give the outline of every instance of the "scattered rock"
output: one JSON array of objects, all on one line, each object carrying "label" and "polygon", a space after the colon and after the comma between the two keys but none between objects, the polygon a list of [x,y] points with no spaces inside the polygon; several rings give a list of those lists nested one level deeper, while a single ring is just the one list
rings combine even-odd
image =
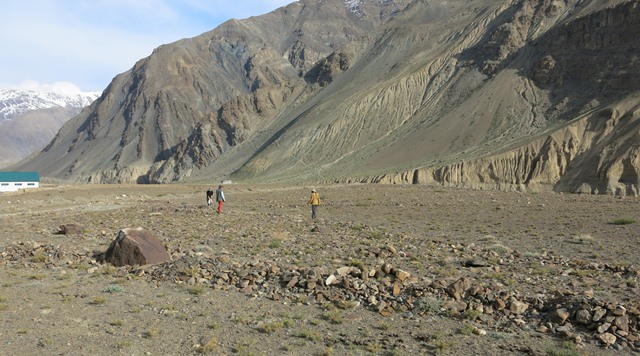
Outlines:
[{"label": "scattered rock", "polygon": [[67,235],[78,235],[83,234],[83,228],[81,225],[74,223],[69,223],[71,224],[67,224],[61,225],[60,224],[59,229],[56,233],[58,234]]},{"label": "scattered rock", "polygon": [[511,302],[509,309],[513,314],[518,315],[522,314],[523,313],[529,308],[529,304],[516,300],[515,300]]},{"label": "scattered rock", "polygon": [[600,334],[598,337],[603,343],[607,345],[611,345],[615,343],[617,339],[617,337],[616,336],[612,334],[607,332],[607,333]]}]

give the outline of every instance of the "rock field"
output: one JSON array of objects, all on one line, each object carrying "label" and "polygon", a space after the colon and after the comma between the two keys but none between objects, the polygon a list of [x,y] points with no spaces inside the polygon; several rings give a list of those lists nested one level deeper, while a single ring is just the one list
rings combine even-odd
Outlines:
[{"label": "rock field", "polygon": [[[546,193],[516,193],[460,190],[410,185],[333,185],[317,187],[322,199],[318,220],[312,220],[306,203],[311,186],[225,185],[226,201],[222,215],[205,202],[206,185],[170,185],[102,185],[50,186],[22,192],[0,194],[0,355],[31,354],[124,354],[128,355],[201,354],[230,355],[419,355],[445,354],[538,355],[597,355],[640,354],[640,226],[637,208],[640,198]],[[116,267],[100,259],[122,228],[144,227],[163,243],[172,261],[154,265]]]}]

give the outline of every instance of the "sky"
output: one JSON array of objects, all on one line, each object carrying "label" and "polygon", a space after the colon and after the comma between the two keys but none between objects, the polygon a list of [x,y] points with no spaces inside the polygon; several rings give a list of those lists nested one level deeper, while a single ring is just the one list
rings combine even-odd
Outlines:
[{"label": "sky", "polygon": [[150,55],[154,48],[185,38],[190,38],[213,29],[229,19],[241,19],[264,14],[296,0],[0,0],[0,88],[27,90],[103,91],[115,76],[130,69],[138,60]]}]

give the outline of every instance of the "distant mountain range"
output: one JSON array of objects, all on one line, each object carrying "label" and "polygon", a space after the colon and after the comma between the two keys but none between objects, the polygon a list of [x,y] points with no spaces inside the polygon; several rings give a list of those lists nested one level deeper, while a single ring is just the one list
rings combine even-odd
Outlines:
[{"label": "distant mountain range", "polygon": [[431,184],[482,189],[567,191],[585,193],[639,194],[640,168],[640,72],[640,0],[585,1],[581,0],[454,0],[450,1],[398,0],[299,0],[265,15],[230,21],[199,36],[158,47],[149,57],[139,60],[130,70],[115,77],[101,97],[62,127],[54,139],[41,151],[17,165],[16,169],[37,170],[44,176],[90,183],[159,183],[226,179],[262,182],[365,182]]},{"label": "distant mountain range", "polygon": [[7,89],[0,89],[0,148],[0,168],[10,165],[45,147],[55,135],[62,125],[72,117],[80,113],[81,109],[89,105],[100,96],[97,92],[83,92],[73,93],[26,91]]},{"label": "distant mountain range", "polygon": [[13,119],[29,111],[59,107],[60,108],[82,108],[88,106],[99,97],[100,92],[83,92],[73,93],[51,92],[29,91],[23,91],[11,89],[0,89],[0,122]]}]

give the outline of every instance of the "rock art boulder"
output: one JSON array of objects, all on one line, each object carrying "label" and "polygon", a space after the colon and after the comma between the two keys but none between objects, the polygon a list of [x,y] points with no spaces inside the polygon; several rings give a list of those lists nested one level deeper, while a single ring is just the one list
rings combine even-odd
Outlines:
[{"label": "rock art boulder", "polygon": [[140,228],[126,228],[119,231],[118,235],[104,254],[103,260],[119,267],[127,265],[141,265],[162,263],[170,260],[170,257],[161,241],[154,236],[151,232],[139,227]]}]

